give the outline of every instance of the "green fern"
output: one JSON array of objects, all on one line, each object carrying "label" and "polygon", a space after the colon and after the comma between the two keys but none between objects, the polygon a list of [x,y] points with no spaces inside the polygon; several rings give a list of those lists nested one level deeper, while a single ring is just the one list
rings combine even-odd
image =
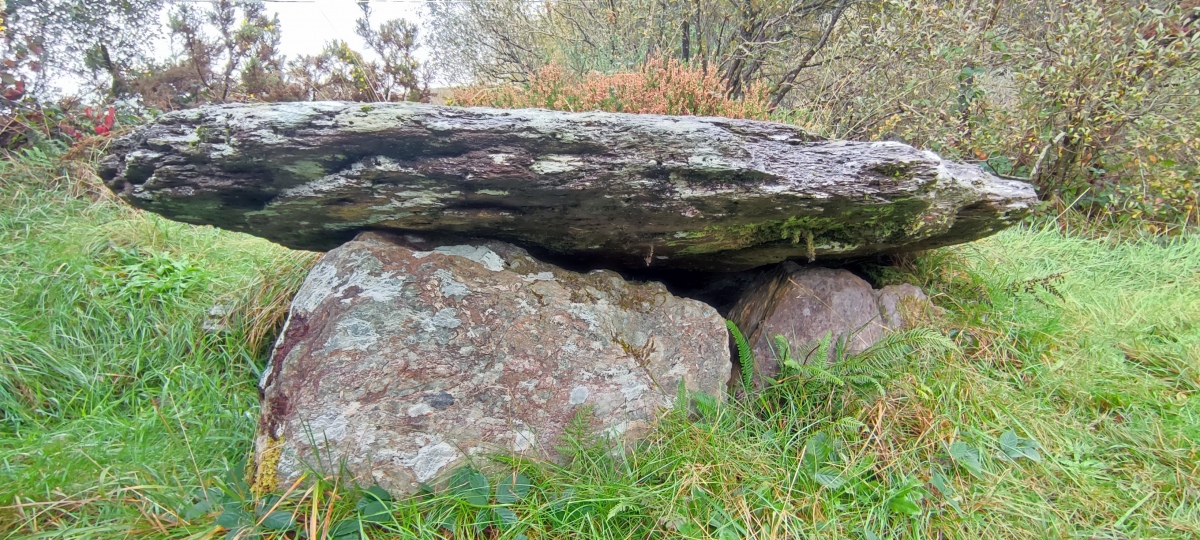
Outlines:
[{"label": "green fern", "polygon": [[855,355],[849,355],[847,339],[835,339],[828,333],[816,342],[811,352],[803,359],[793,358],[790,345],[784,335],[776,335],[773,340],[780,364],[781,380],[793,379],[805,393],[816,394],[826,393],[841,388],[869,389],[879,393],[885,393],[884,382],[899,369],[899,365],[912,359],[925,357],[954,350],[955,344],[944,335],[929,329],[919,328],[910,331],[890,333],[862,353]]},{"label": "green fern", "polygon": [[777,360],[782,369],[791,367],[798,364],[791,356],[790,345],[785,337],[780,334],[774,335],[774,348]]},{"label": "green fern", "polygon": [[753,376],[755,364],[753,352],[748,342],[740,330],[734,322],[730,320],[726,320],[726,325],[730,332],[734,340],[738,354],[741,380],[744,391],[749,392],[753,385]]},{"label": "green fern", "polygon": [[866,350],[858,355],[863,361],[875,364],[884,364],[891,365],[901,362],[915,354],[919,356],[928,356],[934,354],[942,354],[957,350],[956,344],[948,337],[934,330],[926,328],[916,328],[909,331],[889,333]]}]

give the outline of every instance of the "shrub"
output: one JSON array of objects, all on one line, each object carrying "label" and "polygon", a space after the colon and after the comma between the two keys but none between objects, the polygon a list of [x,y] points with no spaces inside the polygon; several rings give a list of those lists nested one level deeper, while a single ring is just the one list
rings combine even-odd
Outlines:
[{"label": "shrub", "polygon": [[723,82],[715,75],[705,73],[699,68],[673,60],[651,59],[636,71],[607,74],[594,72],[582,77],[570,75],[563,67],[553,64],[540,70],[530,83],[521,85],[471,86],[455,91],[448,101],[453,105],[510,108],[535,107],[579,112],[597,110],[615,112],[678,115],[719,116],[734,118],[767,119],[770,113],[766,86],[755,86],[741,99],[732,99],[725,94]]},{"label": "shrub", "polygon": [[1070,205],[1095,218],[1135,224],[1160,233],[1200,223],[1195,177],[1200,170],[1200,96],[1190,89],[1200,85],[1200,1],[1133,3],[1111,0],[1034,4],[1017,2],[937,3],[920,0],[894,0],[873,10],[857,9],[852,20],[858,31],[837,34],[827,53],[834,60],[810,72],[804,88],[788,101],[790,120],[825,136],[863,139],[895,138],[962,160],[977,162],[999,174],[1028,178],[1058,210]]}]

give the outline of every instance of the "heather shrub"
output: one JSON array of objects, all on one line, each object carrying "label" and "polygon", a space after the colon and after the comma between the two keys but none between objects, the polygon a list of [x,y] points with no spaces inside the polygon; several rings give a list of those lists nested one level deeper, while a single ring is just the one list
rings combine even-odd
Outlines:
[{"label": "heather shrub", "polygon": [[607,74],[594,72],[581,76],[573,75],[560,65],[552,64],[540,70],[527,84],[475,85],[456,90],[449,98],[449,103],[462,106],[485,106],[505,108],[533,107],[580,112],[596,110],[616,112],[676,115],[718,116],[733,118],[766,119],[770,114],[765,85],[755,85],[741,100],[727,97],[721,78],[703,72],[699,67],[686,65],[675,60],[651,59],[638,70]]}]

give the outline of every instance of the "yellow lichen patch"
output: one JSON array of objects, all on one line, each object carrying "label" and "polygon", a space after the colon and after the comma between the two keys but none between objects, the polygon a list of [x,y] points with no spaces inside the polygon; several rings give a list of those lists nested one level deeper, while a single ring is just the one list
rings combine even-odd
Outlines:
[{"label": "yellow lichen patch", "polygon": [[256,495],[262,496],[275,491],[278,485],[277,467],[281,456],[284,442],[283,438],[274,439],[267,437],[266,447],[260,452],[258,458],[254,462],[254,470],[247,475],[251,484],[251,492]]}]

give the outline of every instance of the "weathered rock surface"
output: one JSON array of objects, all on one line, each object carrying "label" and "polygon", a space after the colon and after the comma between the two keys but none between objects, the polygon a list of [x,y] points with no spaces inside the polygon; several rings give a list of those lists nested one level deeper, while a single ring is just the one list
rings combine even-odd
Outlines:
[{"label": "weathered rock surface", "polygon": [[785,124],[712,118],[525,110],[466,109],[407,103],[364,104],[312,102],[212,106],[167,114],[113,144],[100,172],[114,191],[134,205],[183,222],[211,225],[257,235],[293,248],[327,251],[364,230],[422,231],[503,240],[592,264],[640,269],[649,266],[712,271],[742,270],[790,259],[838,259],[922,249],[970,241],[997,232],[1025,213],[1036,197],[1030,184],[996,178],[973,166],[954,163],[897,142],[825,141]]},{"label": "weathered rock surface", "polygon": [[[801,266],[789,262],[781,265],[764,275],[746,290],[731,310],[729,318],[736,323],[754,351],[756,378],[778,376],[779,370],[774,338],[782,334],[788,341],[793,359],[810,362],[818,360],[811,357],[821,339],[828,333],[834,341],[845,340],[846,351],[852,354],[863,351],[883,337],[886,333],[906,326],[905,315],[927,306],[926,295],[913,285],[893,285],[876,290],[867,282],[847,270]],[[832,361],[832,346],[828,357],[820,361]]]},{"label": "weathered rock surface", "polygon": [[376,482],[394,492],[412,492],[419,482],[432,483],[473,456],[514,453],[552,458],[563,428],[583,410],[599,433],[629,437],[645,430],[661,408],[672,406],[678,387],[722,397],[730,368],[724,319],[704,303],[672,297],[660,283],[629,283],[611,271],[574,274],[535,260],[518,247],[498,242],[422,249],[411,237],[403,240],[382,233],[366,233],[325,255],[310,273],[292,303],[289,319],[260,383],[262,410],[256,445],[256,487],[269,488],[311,469],[337,474],[342,466],[362,483]]}]

